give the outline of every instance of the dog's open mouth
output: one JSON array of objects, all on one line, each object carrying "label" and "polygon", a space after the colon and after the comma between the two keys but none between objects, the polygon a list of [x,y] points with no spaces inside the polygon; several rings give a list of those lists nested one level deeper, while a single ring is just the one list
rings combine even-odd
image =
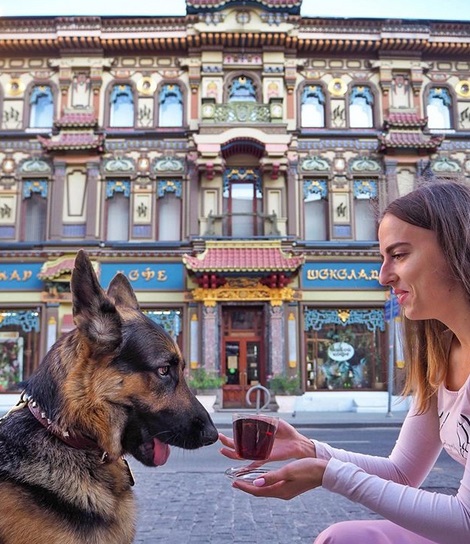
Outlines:
[{"label": "dog's open mouth", "polygon": [[148,466],[160,466],[165,464],[169,457],[170,453],[170,449],[169,445],[162,442],[155,438],[154,438],[149,441],[139,446],[138,451],[138,456],[137,456],[142,463]]}]

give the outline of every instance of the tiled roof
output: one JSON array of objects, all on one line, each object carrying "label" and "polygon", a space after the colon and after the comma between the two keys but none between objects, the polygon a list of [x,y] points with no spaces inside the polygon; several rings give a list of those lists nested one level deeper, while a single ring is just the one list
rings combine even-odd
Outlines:
[{"label": "tiled roof", "polygon": [[424,128],[427,122],[427,118],[420,118],[416,113],[408,112],[394,112],[389,114],[388,118],[384,122],[385,128],[394,127],[409,127]]},{"label": "tiled roof", "polygon": [[[198,11],[219,10],[230,5],[237,6],[243,6],[245,2],[234,0],[186,0],[187,13],[194,13]],[[259,5],[269,9],[282,9],[294,13],[300,14],[300,9],[302,0],[251,0],[250,4],[259,4]]]},{"label": "tiled roof", "polygon": [[39,273],[38,272],[38,277],[43,280],[52,280],[56,279],[65,274],[71,274],[74,267],[75,256],[70,257],[65,256],[54,260],[48,261],[43,264]]},{"label": "tiled roof", "polygon": [[444,136],[436,135],[431,135],[424,132],[427,122],[426,118],[419,117],[415,111],[411,110],[405,110],[403,111],[392,111],[384,121],[384,130],[383,134],[379,136],[379,151],[385,152],[389,149],[392,154],[396,150],[409,150],[433,152],[442,142]]},{"label": "tiled roof", "polygon": [[83,127],[92,128],[96,126],[98,121],[94,113],[90,112],[85,113],[83,112],[70,112],[64,114],[59,120],[55,122],[55,126],[60,127]]},{"label": "tiled roof", "polygon": [[205,251],[197,256],[184,255],[183,261],[187,268],[194,272],[222,272],[281,271],[295,271],[304,261],[304,256],[292,256],[285,253],[282,249],[279,242],[259,242],[255,244],[244,241],[233,241],[229,242],[207,242]]},{"label": "tiled roof", "polygon": [[429,137],[419,132],[392,132],[385,135],[379,136],[381,150],[389,148],[405,148],[428,149],[434,149],[438,147],[442,141],[443,137],[441,136],[435,136]]},{"label": "tiled roof", "polygon": [[86,132],[82,133],[69,133],[61,134],[56,137],[46,138],[38,135],[38,139],[47,150],[80,150],[95,149],[99,151],[103,150],[104,135],[97,135]]},{"label": "tiled roof", "polygon": [[[47,261],[43,264],[39,273],[38,274],[38,278],[45,281],[50,280],[69,280],[72,271],[74,267],[75,255],[71,256],[66,255],[53,260]],[[99,264],[92,261],[93,267],[98,274],[99,271]]]}]

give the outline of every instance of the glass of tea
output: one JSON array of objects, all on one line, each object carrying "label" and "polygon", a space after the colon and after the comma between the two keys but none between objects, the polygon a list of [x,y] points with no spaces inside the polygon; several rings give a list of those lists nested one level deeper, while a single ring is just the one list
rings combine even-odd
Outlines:
[{"label": "glass of tea", "polygon": [[235,413],[232,418],[233,428],[233,435],[235,450],[237,454],[240,458],[253,461],[251,464],[240,467],[233,467],[224,472],[228,477],[232,479],[254,480],[268,470],[256,465],[256,461],[264,461],[268,459],[274,443],[275,435],[279,422],[279,418],[271,415],[255,413]]}]

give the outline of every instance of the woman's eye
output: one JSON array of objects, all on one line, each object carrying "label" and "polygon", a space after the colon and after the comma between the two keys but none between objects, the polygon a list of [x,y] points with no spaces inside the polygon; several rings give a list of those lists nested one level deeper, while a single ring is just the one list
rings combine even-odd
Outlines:
[{"label": "woman's eye", "polygon": [[392,255],[392,259],[397,260],[398,260],[404,256],[405,255],[401,253],[397,253]]},{"label": "woman's eye", "polygon": [[169,375],[170,371],[170,366],[162,366],[157,369],[157,374],[161,377],[165,377]]}]

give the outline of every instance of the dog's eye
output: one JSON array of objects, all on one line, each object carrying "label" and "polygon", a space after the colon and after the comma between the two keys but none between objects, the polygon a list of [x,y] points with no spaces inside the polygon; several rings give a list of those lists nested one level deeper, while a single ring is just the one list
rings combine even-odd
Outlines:
[{"label": "dog's eye", "polygon": [[157,370],[157,374],[162,378],[168,376],[170,372],[170,367],[168,364],[167,366],[163,366],[158,368]]}]

